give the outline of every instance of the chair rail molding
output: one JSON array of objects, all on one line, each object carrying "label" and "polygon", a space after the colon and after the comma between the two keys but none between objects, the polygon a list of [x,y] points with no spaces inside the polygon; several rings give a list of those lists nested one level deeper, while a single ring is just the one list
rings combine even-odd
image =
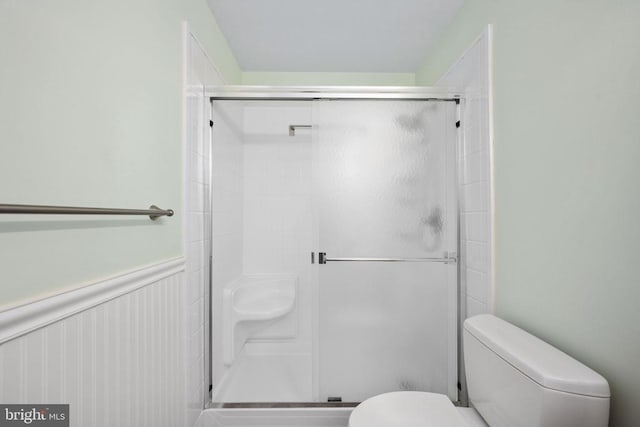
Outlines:
[{"label": "chair rail molding", "polygon": [[178,257],[169,260],[113,276],[82,287],[57,294],[13,307],[0,308],[0,344],[11,340],[111,300],[169,277],[185,270],[185,257]]}]

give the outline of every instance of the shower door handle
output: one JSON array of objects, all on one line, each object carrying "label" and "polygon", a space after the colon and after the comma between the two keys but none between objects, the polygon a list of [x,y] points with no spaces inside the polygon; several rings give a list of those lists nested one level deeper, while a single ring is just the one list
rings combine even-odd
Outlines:
[{"label": "shower door handle", "polygon": [[319,264],[325,264],[328,262],[421,262],[436,263],[453,264],[457,263],[457,254],[454,252],[445,252],[444,257],[432,257],[410,258],[383,258],[361,257],[328,258],[325,252],[319,252]]}]

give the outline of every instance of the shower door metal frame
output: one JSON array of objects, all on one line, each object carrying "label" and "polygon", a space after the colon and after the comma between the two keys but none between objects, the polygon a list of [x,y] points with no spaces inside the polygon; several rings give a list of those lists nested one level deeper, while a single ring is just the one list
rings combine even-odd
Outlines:
[{"label": "shower door metal frame", "polygon": [[[210,106],[215,101],[242,101],[302,101],[325,100],[401,100],[451,102],[456,102],[456,145],[455,164],[456,190],[457,252],[456,256],[457,278],[456,349],[455,372],[457,379],[457,403],[466,406],[467,398],[466,380],[464,374],[462,347],[462,327],[466,305],[463,298],[461,274],[461,216],[462,150],[464,139],[462,120],[465,101],[464,91],[456,88],[438,87],[388,86],[268,86],[246,85],[226,85],[205,87],[205,96],[209,96]],[[312,373],[314,394],[317,398],[317,372]],[[210,351],[208,361],[211,370],[214,356]],[[316,324],[315,313],[312,327],[315,335]],[[317,349],[314,348],[312,357],[315,361]],[[314,360],[313,367],[314,371],[318,369]],[[209,305],[211,315],[213,300]],[[211,273],[210,286],[213,286]],[[213,247],[213,238],[209,242]],[[300,407],[298,403],[292,406]],[[213,214],[210,221],[213,222]],[[212,292],[210,298],[214,297]]]},{"label": "shower door metal frame", "polygon": [[463,97],[463,92],[455,89],[447,88],[419,87],[391,86],[380,87],[376,86],[235,86],[213,86],[206,88],[206,93],[212,101],[217,100],[269,100],[274,101],[281,100],[285,101],[325,99],[344,100],[415,100],[459,102]]}]

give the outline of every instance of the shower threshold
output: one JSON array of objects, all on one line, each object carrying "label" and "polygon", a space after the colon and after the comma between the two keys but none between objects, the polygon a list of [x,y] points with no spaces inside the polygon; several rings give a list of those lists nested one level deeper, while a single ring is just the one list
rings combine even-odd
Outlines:
[{"label": "shower threshold", "polygon": [[[246,407],[213,407],[203,410],[195,426],[200,427],[281,427],[285,426],[296,427],[347,427],[350,415],[354,408],[353,406],[337,406],[338,403],[343,405],[347,403],[331,402],[326,403],[310,402],[276,402],[258,403],[250,402],[249,405],[263,405],[259,407],[254,406]],[[236,404],[237,403],[213,403],[213,405]],[[276,405],[278,406],[265,407],[265,405]],[[247,405],[247,403],[238,403],[242,405]]]},{"label": "shower threshold", "polygon": [[287,408],[354,408],[361,402],[209,402],[207,408],[241,409],[264,409]]}]

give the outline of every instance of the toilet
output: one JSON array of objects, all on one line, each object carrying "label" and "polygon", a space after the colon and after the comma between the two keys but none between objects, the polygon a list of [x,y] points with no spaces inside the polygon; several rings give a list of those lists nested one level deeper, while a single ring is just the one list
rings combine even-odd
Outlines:
[{"label": "toilet", "polygon": [[385,393],[365,400],[354,409],[349,419],[349,427],[581,427],[604,427],[608,425],[610,396],[609,384],[601,375],[564,353],[521,329],[492,315],[484,314],[467,319],[463,326],[464,357],[470,408],[456,408],[446,395],[434,393],[409,391]]}]

